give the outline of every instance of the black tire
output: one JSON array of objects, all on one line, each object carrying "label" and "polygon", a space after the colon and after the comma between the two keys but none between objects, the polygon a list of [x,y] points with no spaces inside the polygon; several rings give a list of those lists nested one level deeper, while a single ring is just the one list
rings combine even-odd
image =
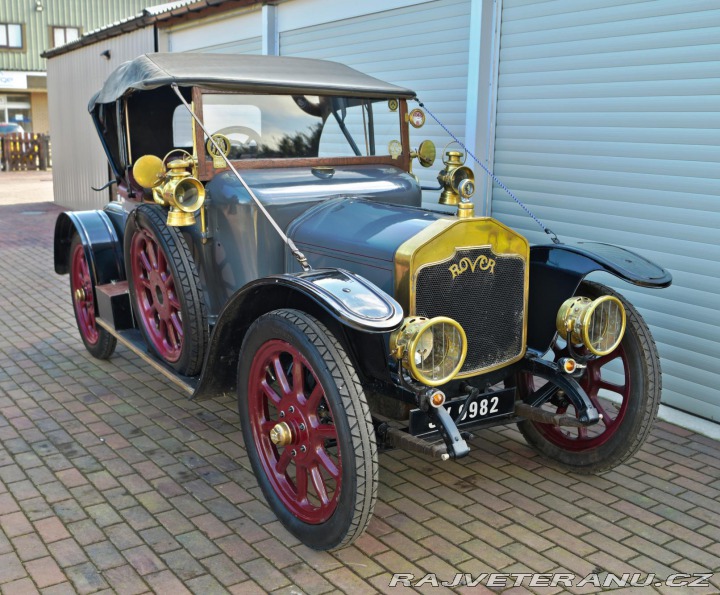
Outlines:
[{"label": "black tire", "polygon": [[[178,373],[188,376],[195,376],[201,371],[208,339],[208,321],[203,292],[194,260],[184,238],[177,228],[166,225],[167,211],[158,205],[140,205],[129,217],[125,232],[124,252],[131,302],[136,322],[148,346],[157,356],[175,369]],[[149,255],[150,251],[155,255],[155,265]]]},{"label": "black tire", "polygon": [[[70,279],[70,291],[76,323],[79,333],[87,351],[95,358],[105,360],[109,359],[115,350],[117,341],[108,331],[95,323],[97,303],[95,292],[96,283],[93,274],[92,267],[88,266],[83,247],[79,236],[76,232],[72,238],[68,260],[68,271]],[[77,294],[79,289],[81,294]]]},{"label": "black tire", "polygon": [[[615,416],[613,423],[609,426],[602,420],[597,426],[597,432],[604,428],[601,433],[592,436],[593,426],[587,429],[585,439],[575,428],[559,428],[526,420],[518,423],[518,428],[531,446],[566,470],[588,474],[605,472],[628,460],[639,450],[652,428],[660,402],[661,392],[661,368],[656,346],[648,327],[639,313],[623,296],[605,285],[593,282],[582,282],[576,294],[593,298],[611,294],[621,300],[626,310],[627,322],[625,334],[619,347],[608,356],[607,362],[619,359],[624,369],[622,390],[624,394]],[[589,395],[593,387],[605,388],[606,381],[593,380],[589,368],[580,381]],[[527,390],[528,376],[516,378],[520,391]],[[606,399],[598,398],[606,413],[611,410]],[[577,432],[576,445],[568,438]],[[552,407],[553,413],[559,409]]]},{"label": "black tire", "polygon": [[[329,550],[345,547],[363,533],[373,513],[378,490],[378,461],[374,430],[366,397],[355,370],[343,347],[321,322],[309,315],[295,310],[277,310],[264,315],[253,323],[244,339],[238,369],[238,401],[243,434],[250,461],[259,484],[270,506],[284,526],[307,546],[317,550]],[[268,431],[283,419],[291,430],[292,442],[281,445],[272,444]],[[329,458],[340,463],[340,470],[336,469],[338,479],[320,462]],[[277,403],[266,391],[258,389],[264,381],[282,396]],[[320,491],[314,477],[322,475]],[[275,353],[279,368],[268,362],[275,361]],[[323,438],[329,434],[337,437],[333,439]],[[282,469],[282,460],[290,461]]]}]

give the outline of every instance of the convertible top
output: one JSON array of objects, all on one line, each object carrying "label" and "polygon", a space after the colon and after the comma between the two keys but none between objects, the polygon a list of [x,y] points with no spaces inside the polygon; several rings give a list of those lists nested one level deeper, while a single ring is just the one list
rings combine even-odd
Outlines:
[{"label": "convertible top", "polygon": [[135,91],[149,90],[175,83],[180,86],[203,86],[221,90],[248,92],[254,91],[309,94],[341,93],[358,97],[377,98],[413,98],[416,94],[411,90],[390,84],[355,70],[343,64],[328,61],[302,58],[269,56],[188,53],[149,53],[124,63],[111,73],[101,90],[91,100],[89,106],[90,112],[99,104],[110,103]]}]

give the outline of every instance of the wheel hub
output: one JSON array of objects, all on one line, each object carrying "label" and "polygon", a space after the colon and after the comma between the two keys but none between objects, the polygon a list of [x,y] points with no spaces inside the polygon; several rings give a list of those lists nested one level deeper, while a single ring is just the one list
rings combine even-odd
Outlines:
[{"label": "wheel hub", "polygon": [[274,426],[270,432],[270,440],[277,446],[286,446],[292,443],[293,439],[293,435],[290,426],[285,422],[280,422]]},{"label": "wheel hub", "polygon": [[86,301],[86,293],[84,287],[80,287],[76,289],[75,294],[75,298],[77,302],[81,302]]}]

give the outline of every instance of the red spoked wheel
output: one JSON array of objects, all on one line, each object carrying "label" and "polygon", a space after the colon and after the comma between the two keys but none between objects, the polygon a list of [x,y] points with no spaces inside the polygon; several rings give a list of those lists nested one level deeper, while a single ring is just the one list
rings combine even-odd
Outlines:
[{"label": "red spoked wheel", "polygon": [[95,357],[99,359],[108,359],[112,354],[116,346],[116,340],[109,332],[97,325],[96,320],[95,297],[95,285],[83,246],[77,233],[71,243],[68,269],[70,277],[70,284],[71,294],[77,326],[86,349]]},{"label": "red spoked wheel", "polygon": [[288,530],[310,547],[323,550],[344,547],[361,534],[369,521],[376,499],[378,476],[375,436],[367,401],[353,366],[339,342],[319,321],[304,313],[292,310],[278,310],[262,316],[249,329],[243,344],[238,371],[238,397],[245,442],[258,482],[275,513]]},{"label": "red spoked wheel", "polygon": [[[594,299],[603,295],[613,295],[622,301],[627,315],[627,326],[623,340],[617,348],[609,354],[589,361],[578,381],[602,417],[601,421],[589,427],[562,427],[530,421],[519,422],[518,427],[528,442],[542,453],[566,468],[578,472],[596,473],[607,470],[625,461],[640,448],[651,428],[659,405],[661,390],[661,377],[659,357],[649,329],[636,309],[619,294],[604,285],[583,281],[576,294]],[[543,407],[554,414],[578,415],[567,397],[556,395]],[[518,375],[516,381],[521,398],[534,390],[544,381],[523,373]],[[571,356],[564,341],[558,339],[552,348],[555,360]]]},{"label": "red spoked wheel", "polygon": [[191,254],[183,237],[176,228],[167,226],[164,220],[166,215],[162,208],[156,205],[140,205],[128,220],[125,235],[125,255],[131,299],[136,322],[149,346],[160,358],[173,367],[181,374],[192,376],[200,373],[208,336],[207,314],[197,271]]},{"label": "red spoked wheel", "polygon": [[184,334],[182,320],[181,305],[175,291],[175,281],[169,268],[167,259],[157,240],[149,230],[140,229],[132,238],[131,253],[131,266],[139,314],[154,348],[161,357],[168,362],[177,362],[182,353]]},{"label": "red spoked wheel", "polygon": [[341,489],[342,455],[338,447],[337,432],[330,407],[326,399],[324,390],[307,360],[294,346],[284,341],[272,340],[265,343],[253,358],[247,396],[254,441],[257,445],[264,470],[273,488],[290,512],[305,522],[315,524],[327,521],[335,510]]}]

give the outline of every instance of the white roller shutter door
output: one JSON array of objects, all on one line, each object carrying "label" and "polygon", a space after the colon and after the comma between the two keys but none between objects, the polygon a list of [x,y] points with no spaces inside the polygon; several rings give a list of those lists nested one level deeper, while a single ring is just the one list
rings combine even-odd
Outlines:
[{"label": "white roller shutter door", "polygon": [[[462,138],[465,122],[470,6],[470,0],[437,0],[416,5],[280,32],[280,55],[327,59],[342,63],[389,82],[415,90],[422,101],[456,134]],[[417,130],[411,128],[411,142],[415,148],[424,139],[432,139],[438,147],[438,155],[450,138],[428,117],[425,126]],[[435,176],[441,167],[439,160],[431,170],[424,170],[415,161],[414,169],[424,185],[437,186]],[[439,192],[424,193],[426,199],[436,205]]]},{"label": "white roller shutter door", "polygon": [[[668,268],[675,277],[671,289],[647,290],[606,278],[638,306],[651,327],[662,357],[665,403],[709,419],[720,420],[720,123],[720,8],[715,0],[688,1],[564,0],[503,0],[494,171],[564,240],[588,240],[613,243],[630,248]],[[493,215],[540,243],[548,239],[497,186],[493,192]]]}]

